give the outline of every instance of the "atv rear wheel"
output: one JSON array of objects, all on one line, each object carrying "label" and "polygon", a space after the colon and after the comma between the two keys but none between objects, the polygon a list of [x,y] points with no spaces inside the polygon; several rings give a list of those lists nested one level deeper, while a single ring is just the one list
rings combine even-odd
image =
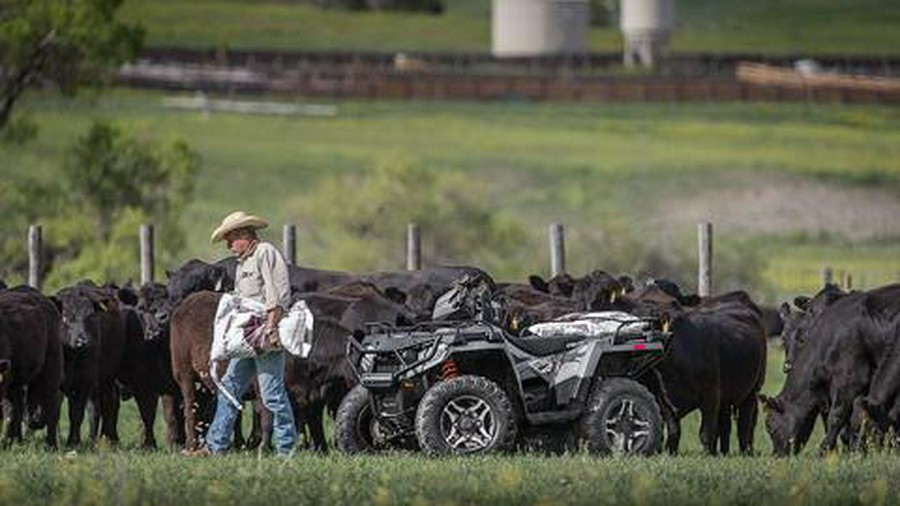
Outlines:
[{"label": "atv rear wheel", "polygon": [[659,451],[662,441],[662,420],[659,407],[653,395],[641,383],[625,378],[613,378],[602,381],[596,388],[582,421],[582,434],[590,451],[604,455],[652,455]]},{"label": "atv rear wheel", "polygon": [[494,382],[481,376],[465,375],[442,381],[427,391],[420,402],[416,415],[416,434],[420,446],[426,453],[434,455],[457,454],[481,454],[509,449],[513,446],[516,435],[516,428],[512,405],[506,393]]},{"label": "atv rear wheel", "polygon": [[375,433],[377,429],[377,422],[374,418],[371,407],[369,390],[361,385],[357,385],[345,396],[340,405],[335,418],[335,432],[336,446],[340,451],[351,454],[371,452],[376,450],[375,439]]}]

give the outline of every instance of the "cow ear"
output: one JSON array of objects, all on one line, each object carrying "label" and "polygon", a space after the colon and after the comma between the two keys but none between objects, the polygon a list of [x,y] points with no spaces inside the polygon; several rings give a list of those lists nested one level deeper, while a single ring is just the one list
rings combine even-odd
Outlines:
[{"label": "cow ear", "polygon": [[791,305],[787,302],[783,302],[779,308],[779,315],[783,321],[787,321],[791,314]]},{"label": "cow ear", "polygon": [[530,286],[536,290],[546,293],[549,293],[549,288],[547,283],[544,279],[536,275],[532,275],[528,278]]},{"label": "cow ear", "polygon": [[169,270],[165,270],[165,272],[167,279],[171,279],[174,273],[173,271]]},{"label": "cow ear", "polygon": [[398,304],[405,304],[407,299],[407,295],[401,290],[395,287],[391,286],[386,288],[384,292],[387,298]]},{"label": "cow ear", "polygon": [[811,298],[804,296],[799,296],[794,299],[794,304],[799,310],[805,311],[809,304]]},{"label": "cow ear", "polygon": [[759,398],[763,405],[766,410],[780,413],[784,413],[783,406],[780,400],[776,397],[770,397],[764,394],[759,394]]}]

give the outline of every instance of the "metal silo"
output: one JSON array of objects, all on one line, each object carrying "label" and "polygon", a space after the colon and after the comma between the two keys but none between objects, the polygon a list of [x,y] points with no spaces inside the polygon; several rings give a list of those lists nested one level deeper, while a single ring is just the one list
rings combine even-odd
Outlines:
[{"label": "metal silo", "polygon": [[621,14],[620,23],[624,39],[624,54],[623,58],[626,65],[642,64],[646,66],[654,66],[667,51],[669,41],[674,25],[674,0],[621,0],[620,10]]},{"label": "metal silo", "polygon": [[587,51],[587,38],[590,21],[590,0],[493,0],[492,25],[492,46],[494,55],[501,57],[538,56],[583,53]]}]

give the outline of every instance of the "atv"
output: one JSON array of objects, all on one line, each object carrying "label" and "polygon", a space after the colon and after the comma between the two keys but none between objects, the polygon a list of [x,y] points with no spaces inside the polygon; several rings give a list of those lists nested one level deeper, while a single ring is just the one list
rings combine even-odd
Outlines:
[{"label": "atv", "polygon": [[517,335],[507,326],[504,300],[494,294],[489,281],[466,275],[437,301],[431,322],[402,327],[373,323],[361,340],[349,339],[347,356],[360,383],[344,397],[336,417],[336,442],[339,449],[350,454],[394,448],[418,448],[429,454],[477,454],[511,450],[521,443],[524,435],[566,434],[590,451],[605,455],[651,455],[660,450],[663,429],[659,406],[653,394],[638,379],[664,357],[670,335],[665,322],[658,318],[643,318],[621,312],[578,313],[530,326]]}]

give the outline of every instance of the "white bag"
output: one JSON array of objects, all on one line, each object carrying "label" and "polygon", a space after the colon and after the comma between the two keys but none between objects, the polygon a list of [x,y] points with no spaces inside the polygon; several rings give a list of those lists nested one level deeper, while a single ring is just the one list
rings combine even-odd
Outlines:
[{"label": "white bag", "polygon": [[[213,338],[210,356],[211,361],[227,360],[235,358],[248,358],[258,355],[259,351],[250,344],[263,332],[266,319],[263,303],[231,294],[224,294],[219,303],[214,321]],[[313,331],[313,315],[304,301],[297,301],[280,321],[278,335],[280,344],[288,353],[305,359],[311,350]]]}]

